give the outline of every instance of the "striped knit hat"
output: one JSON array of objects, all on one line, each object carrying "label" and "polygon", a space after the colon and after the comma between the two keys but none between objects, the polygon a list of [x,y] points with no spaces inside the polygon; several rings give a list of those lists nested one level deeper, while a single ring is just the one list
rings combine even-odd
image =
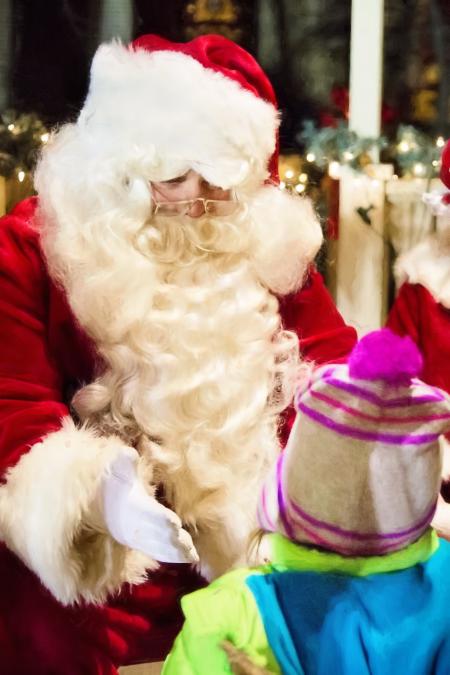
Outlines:
[{"label": "striped knit hat", "polygon": [[327,365],[316,370],[305,391],[298,391],[296,398],[297,417],[286,448],[264,486],[259,505],[259,521],[264,530],[281,532],[293,540],[318,546],[347,555],[376,555],[403,548],[421,536],[432,520],[440,487],[441,461],[438,437],[450,429],[450,397],[441,390],[427,385],[416,378],[422,367],[421,355],[409,337],[401,338],[385,329],[366,335],[353,350],[348,365]]}]

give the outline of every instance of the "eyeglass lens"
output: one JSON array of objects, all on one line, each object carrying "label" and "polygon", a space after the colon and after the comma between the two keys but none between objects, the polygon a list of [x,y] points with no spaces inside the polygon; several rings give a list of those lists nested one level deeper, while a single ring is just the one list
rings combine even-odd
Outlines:
[{"label": "eyeglass lens", "polygon": [[177,215],[188,215],[193,206],[198,203],[202,203],[205,213],[209,215],[218,216],[225,216],[230,215],[236,211],[239,203],[235,200],[209,200],[201,198],[185,201],[159,202],[155,202],[155,214],[166,216]]}]

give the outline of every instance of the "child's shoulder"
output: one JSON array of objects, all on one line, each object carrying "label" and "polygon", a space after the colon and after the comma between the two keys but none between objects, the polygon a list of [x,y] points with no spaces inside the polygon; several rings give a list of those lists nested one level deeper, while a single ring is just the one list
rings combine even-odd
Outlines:
[{"label": "child's shoulder", "polygon": [[260,576],[270,573],[273,568],[269,565],[260,565],[262,566],[235,569],[223,575],[212,582],[206,587],[184,596],[181,601],[184,614],[191,617],[195,615],[199,618],[208,616],[211,610],[224,617],[231,613],[236,616],[240,608],[244,610],[248,607],[249,603],[253,603],[253,597],[249,588],[246,583],[247,579],[256,575]]},{"label": "child's shoulder", "polygon": [[227,588],[240,585],[244,583],[248,577],[255,575],[260,575],[269,574],[272,570],[272,564],[264,564],[258,566],[241,568],[235,569],[228,572],[217,579],[210,584],[209,588]]}]

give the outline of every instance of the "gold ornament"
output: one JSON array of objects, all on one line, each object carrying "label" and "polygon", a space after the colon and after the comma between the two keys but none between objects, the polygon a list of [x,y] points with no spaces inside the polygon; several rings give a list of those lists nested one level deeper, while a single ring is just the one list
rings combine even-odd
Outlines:
[{"label": "gold ornament", "polygon": [[233,0],[196,0],[196,2],[190,3],[185,10],[191,15],[191,20],[195,23],[225,23],[227,24],[236,22],[238,18],[238,10]]},{"label": "gold ornament", "polygon": [[437,113],[436,104],[438,96],[438,91],[428,89],[424,89],[419,91],[412,96],[413,118],[421,122],[433,122],[437,117]]}]

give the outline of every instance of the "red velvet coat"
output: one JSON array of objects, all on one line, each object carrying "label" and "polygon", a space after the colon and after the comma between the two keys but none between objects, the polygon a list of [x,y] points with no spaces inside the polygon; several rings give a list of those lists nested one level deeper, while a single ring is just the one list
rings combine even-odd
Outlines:
[{"label": "red velvet coat", "polygon": [[[423,356],[424,366],[421,378],[427,383],[441,388],[450,393],[450,252],[448,248],[448,235],[444,232],[436,234],[431,238],[420,243],[396,262],[398,272],[404,280],[388,317],[387,326],[400,335],[408,335],[418,346]],[[446,435],[447,443],[443,444],[444,451],[443,470],[444,480],[441,493],[446,501],[450,503],[450,435]],[[438,530],[442,519],[438,518]],[[444,535],[448,538],[448,527]]]},{"label": "red velvet coat", "polygon": [[[427,383],[438,387],[450,393],[450,308],[446,307],[435,299],[429,290],[420,284],[405,282],[401,288],[389,315],[387,325],[395,332],[401,335],[409,335],[418,346],[424,358],[424,366],[421,378]],[[447,443],[444,452],[444,478],[441,493],[446,501],[450,503],[450,477],[448,473],[450,469],[450,450],[449,446],[450,434],[446,435]]]},{"label": "red velvet coat", "polygon": [[[118,665],[141,660],[156,660],[164,657],[179,627],[178,596],[201,582],[185,566],[165,565],[144,584],[131,588],[123,587],[118,595],[100,606],[77,597],[77,604],[65,605],[57,601],[51,591],[53,578],[44,586],[45,566],[35,553],[31,539],[36,538],[45,550],[48,525],[40,507],[40,498],[50,499],[39,490],[40,475],[50,475],[58,489],[57,454],[46,462],[35,463],[37,473],[29,479],[32,490],[25,495],[14,472],[20,459],[42,451],[41,437],[61,429],[61,419],[69,414],[68,405],[75,389],[94,378],[97,360],[95,347],[79,327],[62,293],[49,278],[40,248],[38,233],[30,227],[35,207],[35,198],[24,202],[0,221],[0,475],[0,539],[7,543],[0,544],[0,674],[9,675],[112,675]],[[297,331],[304,357],[320,363],[344,359],[354,345],[356,333],[344,324],[318,274],[313,271],[305,287],[298,293],[281,300],[281,311],[285,327]],[[52,552],[44,552],[53,565]]]},{"label": "red velvet coat", "polygon": [[387,324],[393,331],[401,335],[409,335],[418,346],[424,358],[424,368],[421,378],[429,384],[440,387],[450,393],[450,309],[437,302],[429,290],[422,285],[406,282],[402,286],[390,313]]},{"label": "red velvet coat", "polygon": [[398,259],[395,266],[396,274],[402,283],[388,318],[387,324],[393,331],[403,335],[409,335],[419,348],[424,358],[424,369],[421,377],[427,383],[441,388],[450,393],[450,240],[448,228],[443,228],[420,242]]}]

